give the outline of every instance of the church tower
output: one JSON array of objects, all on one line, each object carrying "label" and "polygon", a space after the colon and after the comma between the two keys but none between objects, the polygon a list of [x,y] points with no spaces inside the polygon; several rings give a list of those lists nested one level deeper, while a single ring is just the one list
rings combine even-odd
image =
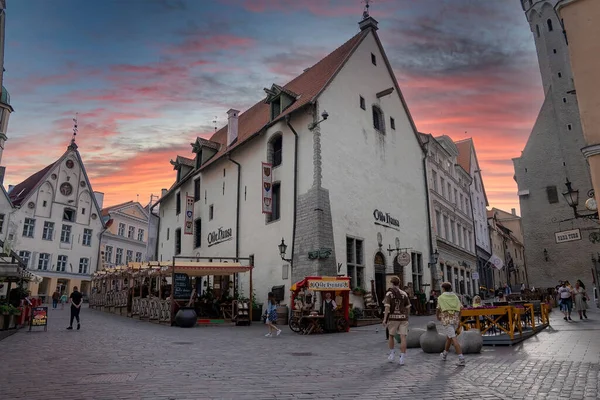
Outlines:
[{"label": "church tower", "polygon": [[[536,47],[544,94],[544,101],[540,111],[521,156],[513,160],[520,204],[524,234],[524,243],[530,283],[536,287],[554,287],[560,279],[565,280],[581,279],[588,276],[591,265],[590,252],[596,251],[589,239],[592,228],[598,226],[596,222],[574,218],[574,212],[561,194],[567,190],[565,183],[571,181],[573,189],[578,190],[583,203],[592,187],[589,168],[581,150],[585,146],[569,58],[568,41],[555,7],[559,0],[520,0],[531,30]],[[579,238],[563,242],[558,232],[574,231],[570,238]]]},{"label": "church tower", "polygon": [[0,100],[0,185],[2,185],[4,177],[4,167],[1,167],[2,163],[2,156],[7,138],[6,134],[8,126],[8,122],[10,114],[14,110],[10,104],[10,96],[3,84],[4,66],[5,31],[5,18],[6,0],[0,0],[0,85],[1,89]]}]

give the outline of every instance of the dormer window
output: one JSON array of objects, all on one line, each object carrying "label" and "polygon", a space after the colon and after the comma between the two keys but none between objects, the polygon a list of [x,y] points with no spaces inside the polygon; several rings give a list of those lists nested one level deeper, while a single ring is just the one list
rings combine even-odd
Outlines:
[{"label": "dormer window", "polygon": [[271,120],[274,120],[292,104],[294,103],[298,95],[280,86],[273,84],[271,89],[264,89],[267,94],[267,98],[265,99],[265,103],[270,105],[270,114]]}]

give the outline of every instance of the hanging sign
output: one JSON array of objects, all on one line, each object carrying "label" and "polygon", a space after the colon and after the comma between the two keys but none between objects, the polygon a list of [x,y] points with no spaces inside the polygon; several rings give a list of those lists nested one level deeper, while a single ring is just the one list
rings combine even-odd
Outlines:
[{"label": "hanging sign", "polygon": [[31,331],[33,327],[44,327],[44,331],[47,331],[48,307],[33,307],[29,327],[29,331]]},{"label": "hanging sign", "polygon": [[193,233],[193,229],[194,207],[194,197],[192,196],[186,196],[186,204],[185,219],[184,234],[187,235],[192,235]]},{"label": "hanging sign", "polygon": [[580,240],[582,239],[581,236],[580,229],[573,229],[575,230],[570,230],[566,231],[558,232],[555,233],[555,237],[556,243],[561,243]]},{"label": "hanging sign", "polygon": [[405,252],[402,252],[397,255],[397,263],[402,267],[406,266],[407,265],[411,262],[411,257],[409,253]]},{"label": "hanging sign", "polygon": [[272,200],[273,202],[272,194],[272,164],[263,162],[262,165],[262,212],[265,214],[272,214]]},{"label": "hanging sign", "polygon": [[479,279],[479,273],[477,272],[473,272],[472,275],[472,279],[477,280]]},{"label": "hanging sign", "polygon": [[318,291],[337,290],[350,291],[349,280],[345,279],[343,280],[308,280],[308,290]]},{"label": "hanging sign", "polygon": [[184,273],[174,273],[174,299],[187,299],[191,298],[192,288],[190,279],[188,275]]}]

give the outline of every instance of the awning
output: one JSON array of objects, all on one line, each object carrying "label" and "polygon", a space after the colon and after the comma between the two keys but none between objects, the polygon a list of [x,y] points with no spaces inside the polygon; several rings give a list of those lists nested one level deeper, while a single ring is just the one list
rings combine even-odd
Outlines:
[{"label": "awning", "polygon": [[171,266],[167,269],[169,273],[184,273],[191,277],[195,277],[215,275],[231,275],[237,273],[249,272],[254,267],[250,266],[246,266],[239,263],[194,262],[183,262],[177,261],[175,267]]}]

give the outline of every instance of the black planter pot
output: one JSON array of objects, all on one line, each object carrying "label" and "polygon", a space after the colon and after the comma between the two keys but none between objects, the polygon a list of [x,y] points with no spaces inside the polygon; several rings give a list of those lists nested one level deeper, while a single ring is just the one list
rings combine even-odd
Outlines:
[{"label": "black planter pot", "polygon": [[187,328],[194,327],[197,322],[197,315],[193,307],[181,307],[175,317],[175,322],[177,326]]},{"label": "black planter pot", "polygon": [[260,322],[262,318],[262,308],[253,308],[252,311],[252,321],[255,322]]}]

